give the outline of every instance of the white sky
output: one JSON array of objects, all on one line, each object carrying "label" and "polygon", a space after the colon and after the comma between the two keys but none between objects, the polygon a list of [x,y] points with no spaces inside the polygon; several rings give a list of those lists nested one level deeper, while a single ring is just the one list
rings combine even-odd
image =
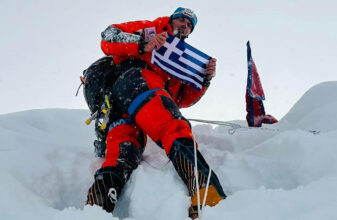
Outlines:
[{"label": "white sky", "polygon": [[113,1],[103,0],[98,1],[80,0],[69,1],[63,0],[56,1],[46,0],[19,1],[1,0],[0,27],[0,114],[30,109],[55,107],[60,108],[87,108],[81,90],[79,97],[74,96],[80,82],[79,77],[84,69],[103,55],[100,49],[100,33],[110,24],[133,20],[152,20],[157,17],[169,15],[179,6],[189,7],[194,10],[198,17],[198,24],[187,42],[218,59],[217,74],[208,92],[196,106],[182,111],[186,117],[219,120],[245,119],[245,92],[247,72],[246,49],[246,41],[250,40],[254,59],[257,65],[266,96],[265,107],[267,112],[279,119],[284,116],[302,95],[310,88],[320,82],[337,80],[335,65],[337,58],[337,14],[337,2],[324,0],[249,1],[238,0],[224,1],[174,0],[170,1],[154,0]]}]

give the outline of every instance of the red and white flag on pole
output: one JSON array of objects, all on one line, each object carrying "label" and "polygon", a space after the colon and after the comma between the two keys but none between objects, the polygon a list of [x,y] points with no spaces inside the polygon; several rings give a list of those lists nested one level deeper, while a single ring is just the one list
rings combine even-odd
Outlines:
[{"label": "red and white flag on pole", "polygon": [[251,55],[251,50],[249,40],[247,43],[247,50],[248,72],[247,84],[246,95],[246,108],[247,114],[246,119],[250,127],[261,127],[263,123],[266,124],[273,124],[279,121],[272,116],[265,114],[265,110],[263,104],[263,100],[265,100],[265,96],[257,69],[253,59]]}]

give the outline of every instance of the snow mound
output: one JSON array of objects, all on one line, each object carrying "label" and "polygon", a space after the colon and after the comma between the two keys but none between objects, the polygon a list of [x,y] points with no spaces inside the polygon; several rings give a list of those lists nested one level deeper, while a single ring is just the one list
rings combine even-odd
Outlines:
[{"label": "snow mound", "polygon": [[336,109],[337,105],[337,97],[334,95],[337,90],[337,84],[334,80],[330,82],[321,83],[308,90],[286,115],[282,119],[280,124],[284,125],[286,127],[296,127],[300,129],[309,129],[324,131],[331,131],[336,130],[337,124],[337,113],[332,109]]},{"label": "snow mound", "polygon": [[[0,115],[0,171],[2,175],[0,191],[0,219],[79,219],[170,220],[188,220],[187,211],[189,200],[186,189],[166,157],[163,151],[150,141],[144,154],[144,160],[130,178],[116,207],[114,217],[97,207],[85,206],[87,188],[92,184],[94,171],[101,166],[102,160],[94,157],[92,142],[94,140],[93,127],[83,124],[90,112],[84,110],[44,109]],[[337,100],[332,94],[337,93],[337,82],[328,82],[317,85],[308,91],[278,124],[252,129],[237,129],[234,134],[229,134],[229,127],[213,127],[206,125],[194,125],[193,131],[202,152],[211,167],[217,174],[228,198],[215,207],[206,207],[201,220],[228,219],[234,220],[251,219],[271,219],[275,220],[296,219],[311,220],[316,219],[335,220],[337,200],[337,147],[337,120],[335,112]],[[307,130],[320,130],[318,135]]]}]

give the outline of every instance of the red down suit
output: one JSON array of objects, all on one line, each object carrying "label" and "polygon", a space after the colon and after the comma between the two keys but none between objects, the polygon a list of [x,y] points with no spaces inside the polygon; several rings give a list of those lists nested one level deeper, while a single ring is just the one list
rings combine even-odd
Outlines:
[{"label": "red down suit", "polygon": [[[197,202],[194,169],[195,165],[194,154],[194,143],[190,124],[182,115],[178,108],[189,107],[199,100],[206,90],[207,86],[203,87],[200,92],[188,85],[175,78],[172,78],[158,67],[151,63],[151,52],[143,53],[141,48],[149,37],[146,33],[157,34],[165,31],[172,35],[169,17],[161,17],[153,21],[139,21],[110,25],[102,34],[101,48],[106,55],[112,56],[120,75],[113,84],[111,88],[112,104],[112,120],[107,137],[107,147],[105,161],[95,175],[95,182],[89,190],[87,203],[101,205],[107,212],[112,212],[114,207],[105,192],[109,185],[113,186],[118,196],[133,170],[137,167],[141,160],[141,156],[145,148],[147,135],[160,146],[164,149],[167,155],[172,162],[178,174],[186,185],[192,200],[190,213],[195,214]],[[209,191],[206,204],[213,206],[226,197],[218,179],[197,149],[199,185],[202,194],[205,190],[208,175],[210,174]],[[100,184],[104,178],[111,182]],[[108,178],[103,176],[108,174]]]},{"label": "red down suit", "polygon": [[106,160],[103,166],[116,165],[119,153],[117,149],[121,142],[129,141],[139,147],[137,137],[131,134],[139,134],[143,131],[164,148],[168,155],[173,141],[178,138],[192,138],[191,130],[188,122],[184,119],[180,113],[179,108],[189,107],[199,100],[206,90],[206,85],[200,92],[176,78],[172,78],[158,67],[151,63],[151,52],[140,55],[140,41],[144,39],[144,30],[151,30],[158,34],[165,31],[172,35],[172,29],[169,23],[169,17],[160,17],[153,21],[137,21],[110,25],[102,34],[101,48],[106,55],[113,56],[114,63],[118,65],[126,60],[133,59],[137,59],[142,60],[146,64],[144,68],[132,68],[122,75],[121,80],[117,80],[114,86],[113,96],[116,96],[117,103],[124,113],[128,114],[135,123],[123,123],[115,128],[112,124],[107,140],[108,150],[106,156]]}]

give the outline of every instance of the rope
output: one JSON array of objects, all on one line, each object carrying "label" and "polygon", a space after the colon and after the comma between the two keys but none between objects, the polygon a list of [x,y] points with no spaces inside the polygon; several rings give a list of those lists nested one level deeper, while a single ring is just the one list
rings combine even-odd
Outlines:
[{"label": "rope", "polygon": [[202,210],[204,209],[206,202],[208,192],[210,180],[212,170],[209,166],[209,172],[207,181],[205,193],[203,201]]},{"label": "rope", "polygon": [[84,85],[83,81],[79,86],[75,95],[76,96],[77,96],[82,85]]},{"label": "rope", "polygon": [[197,194],[198,210],[198,215],[200,215],[200,196],[199,183],[198,176],[197,161],[197,155],[196,144],[195,139],[193,139],[194,145],[194,154],[195,164],[194,169],[196,184],[197,190]]},{"label": "rope", "polygon": [[[229,134],[232,135],[238,130],[241,129],[249,130],[253,129],[257,129],[267,131],[278,132],[287,131],[285,130],[280,129],[274,128],[276,129],[271,128],[257,127],[252,127],[242,126],[238,124],[234,123],[220,121],[216,121],[197,119],[187,119],[190,121],[198,122],[202,123],[219,125],[224,126],[231,127],[228,131]],[[318,130],[307,130],[305,131],[314,134],[312,135],[316,135],[320,134],[320,131]]]},{"label": "rope", "polygon": [[248,127],[242,127],[241,125],[234,123],[219,121],[214,121],[198,119],[187,119],[190,121],[200,122],[203,123],[219,125],[230,127],[231,127],[228,131],[229,134],[233,134],[235,133],[237,129],[243,128],[247,128],[248,130]]}]

